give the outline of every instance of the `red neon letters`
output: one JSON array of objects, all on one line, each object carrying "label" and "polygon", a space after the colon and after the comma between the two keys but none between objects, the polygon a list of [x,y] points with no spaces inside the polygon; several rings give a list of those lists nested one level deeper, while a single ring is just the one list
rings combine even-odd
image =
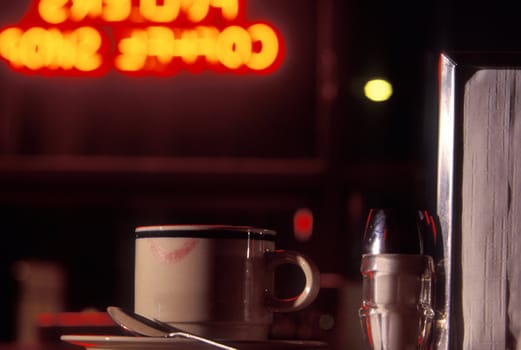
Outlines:
[{"label": "red neon letters", "polygon": [[199,71],[206,69],[224,72],[247,72],[264,73],[273,71],[280,63],[283,49],[280,36],[272,25],[264,22],[246,23],[242,19],[242,0],[36,0],[20,24],[0,29],[0,57],[14,69],[27,73],[88,75],[103,73],[112,68],[127,74],[143,74],[172,75],[181,70]]}]

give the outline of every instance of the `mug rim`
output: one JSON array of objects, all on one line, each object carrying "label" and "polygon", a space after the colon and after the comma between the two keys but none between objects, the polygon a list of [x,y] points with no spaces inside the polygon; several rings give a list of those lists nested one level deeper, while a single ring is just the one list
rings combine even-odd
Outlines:
[{"label": "mug rim", "polygon": [[276,231],[267,229],[248,226],[224,225],[179,224],[170,224],[166,225],[150,225],[138,226],[135,228],[136,238],[159,237],[190,237],[213,238],[251,238],[272,240],[275,239]]}]

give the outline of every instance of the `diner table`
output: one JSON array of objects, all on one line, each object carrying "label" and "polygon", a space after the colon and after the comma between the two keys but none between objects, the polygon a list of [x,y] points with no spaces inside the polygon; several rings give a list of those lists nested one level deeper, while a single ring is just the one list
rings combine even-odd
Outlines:
[{"label": "diner table", "polygon": [[[37,316],[35,323],[36,330],[34,339],[16,340],[0,343],[0,350],[83,350],[87,349],[100,350],[136,350],[140,349],[147,350],[155,349],[160,350],[182,350],[186,349],[193,350],[216,349],[209,345],[179,338],[171,339],[161,342],[154,339],[147,341],[148,338],[141,338],[134,342],[130,341],[134,336],[117,325],[106,312],[94,311],[77,312],[42,313]],[[232,345],[241,350],[260,350],[264,349],[277,350],[316,350],[329,348],[327,342],[321,340],[287,339],[269,339],[265,341],[238,341]],[[65,335],[67,339],[61,339]]]}]

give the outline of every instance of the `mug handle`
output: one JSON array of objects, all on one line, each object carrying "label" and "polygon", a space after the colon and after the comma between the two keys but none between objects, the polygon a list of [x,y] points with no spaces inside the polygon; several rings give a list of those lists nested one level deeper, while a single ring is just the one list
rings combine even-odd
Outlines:
[{"label": "mug handle", "polygon": [[284,299],[277,298],[269,288],[266,289],[266,304],[269,309],[275,312],[286,312],[297,311],[304,308],[313,302],[317,296],[320,288],[320,273],[317,267],[309,258],[302,254],[294,251],[278,250],[273,251],[266,251],[265,255],[267,260],[268,271],[274,272],[277,267],[284,264],[293,264],[298,266],[303,271],[305,279],[305,284],[301,293],[293,297]]}]

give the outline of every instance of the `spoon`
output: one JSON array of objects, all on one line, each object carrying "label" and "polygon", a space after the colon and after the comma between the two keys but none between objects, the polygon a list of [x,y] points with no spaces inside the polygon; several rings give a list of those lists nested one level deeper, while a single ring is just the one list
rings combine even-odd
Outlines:
[{"label": "spoon", "polygon": [[157,320],[153,320],[119,307],[109,306],[107,311],[111,318],[120,326],[124,329],[135,335],[151,337],[158,337],[173,338],[178,337],[195,340],[219,348],[227,350],[237,350],[239,349],[212,340],[183,331],[169,324]]}]

